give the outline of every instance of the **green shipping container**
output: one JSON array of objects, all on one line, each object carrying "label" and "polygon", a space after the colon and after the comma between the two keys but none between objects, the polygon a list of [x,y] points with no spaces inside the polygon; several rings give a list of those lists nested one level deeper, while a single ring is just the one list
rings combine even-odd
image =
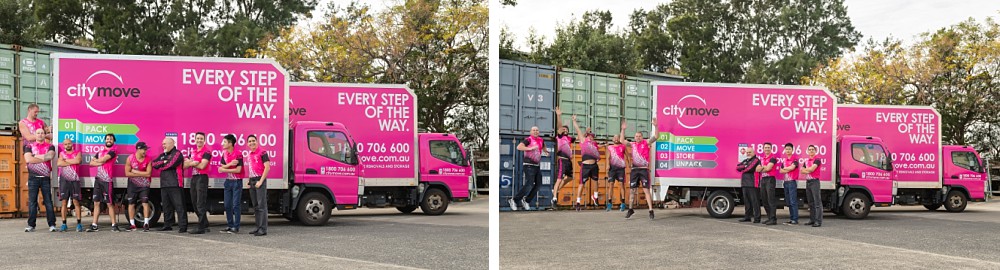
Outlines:
[{"label": "green shipping container", "polygon": [[16,107],[14,93],[15,69],[15,53],[8,47],[0,45],[0,127],[7,126],[9,127],[16,124],[15,113]]},{"label": "green shipping container", "polygon": [[649,80],[634,78],[629,78],[624,81],[624,118],[629,123],[624,135],[631,140],[631,139],[637,131],[643,132],[645,138],[649,138],[652,127],[651,121],[652,115],[652,92]]},{"label": "green shipping container", "polygon": [[21,116],[26,115],[28,106],[32,103],[37,103],[40,109],[38,117],[47,123],[51,124],[52,114],[53,92],[52,87],[51,60],[49,57],[50,52],[36,49],[23,49],[19,52],[18,67],[20,74],[20,81]]},{"label": "green shipping container", "polygon": [[586,127],[592,127],[591,102],[592,89],[591,72],[567,69],[557,72],[558,82],[558,88],[557,93],[559,102],[558,105],[562,113],[561,119],[561,124],[569,127],[570,133],[575,135],[575,131],[573,131],[572,116],[576,115],[582,132],[586,132]]},{"label": "green shipping container", "polygon": [[593,87],[592,98],[593,102],[591,108],[593,131],[598,139],[610,139],[614,136],[620,134],[621,130],[622,108],[621,104],[622,100],[622,80],[618,78],[618,75],[602,73],[594,73],[591,78]]}]

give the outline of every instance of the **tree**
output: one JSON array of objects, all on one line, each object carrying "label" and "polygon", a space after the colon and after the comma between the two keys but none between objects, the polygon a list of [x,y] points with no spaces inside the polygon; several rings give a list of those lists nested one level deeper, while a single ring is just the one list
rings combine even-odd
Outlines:
[{"label": "tree", "polygon": [[467,146],[486,148],[488,144],[486,123],[488,108],[487,94],[488,80],[488,8],[484,1],[422,1],[410,0],[376,13],[364,5],[352,3],[342,7],[333,3],[324,23],[303,28],[291,28],[281,31],[279,35],[262,42],[260,50],[251,51],[253,56],[264,56],[273,58],[284,66],[295,80],[329,82],[397,83],[408,85],[418,95],[419,127],[428,131],[456,133]]},{"label": "tree", "polygon": [[41,33],[31,12],[31,2],[28,0],[9,0],[5,1],[0,1],[0,43],[15,44],[30,46],[38,43]]},{"label": "tree", "polygon": [[540,63],[572,68],[619,74],[635,74],[639,64],[632,42],[625,33],[617,33],[612,30],[612,14],[607,11],[590,11],[585,13],[579,21],[574,20],[565,26],[559,27],[552,43],[548,44],[541,43],[541,38],[529,37],[529,43],[533,45],[532,59]]}]

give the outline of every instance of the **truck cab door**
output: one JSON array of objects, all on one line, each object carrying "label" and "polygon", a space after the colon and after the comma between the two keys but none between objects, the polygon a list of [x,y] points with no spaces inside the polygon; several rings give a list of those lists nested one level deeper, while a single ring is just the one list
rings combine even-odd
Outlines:
[{"label": "truck cab door", "polygon": [[358,205],[359,183],[358,161],[353,142],[344,130],[328,129],[310,129],[297,133],[304,137],[304,146],[297,148],[295,159],[297,159],[295,172],[298,177],[297,183],[318,185],[328,188],[336,200],[335,204],[342,207],[352,207]]},{"label": "truck cab door", "polygon": [[427,137],[422,136],[420,140],[421,157],[420,170],[421,182],[428,183],[436,182],[446,185],[452,195],[453,199],[460,200],[464,200],[469,198],[469,184],[472,171],[470,161],[458,140],[453,136]]},{"label": "truck cab door", "polygon": [[841,164],[840,169],[841,181],[841,185],[853,186],[866,188],[871,194],[873,198],[873,202],[877,204],[893,203],[894,189],[890,156],[881,143],[864,141],[849,141],[841,143]]},{"label": "truck cab door", "polygon": [[977,153],[969,149],[954,149],[950,151],[946,151],[943,163],[943,175],[945,184],[951,186],[962,186],[966,188],[969,193],[971,201],[984,201],[986,189],[986,175],[984,165]]}]

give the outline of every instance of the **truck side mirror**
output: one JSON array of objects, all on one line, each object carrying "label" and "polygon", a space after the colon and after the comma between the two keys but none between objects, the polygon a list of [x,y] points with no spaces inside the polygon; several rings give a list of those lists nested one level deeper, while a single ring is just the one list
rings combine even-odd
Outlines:
[{"label": "truck side mirror", "polygon": [[350,164],[357,164],[357,163],[355,159],[355,153],[356,149],[353,145],[349,150],[350,151],[346,151],[345,156],[345,160]]}]

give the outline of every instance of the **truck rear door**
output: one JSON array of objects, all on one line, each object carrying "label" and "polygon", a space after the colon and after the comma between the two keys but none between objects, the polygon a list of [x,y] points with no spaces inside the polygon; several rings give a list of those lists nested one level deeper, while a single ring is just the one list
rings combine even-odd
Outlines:
[{"label": "truck rear door", "polygon": [[444,185],[449,189],[454,200],[464,200],[469,198],[469,184],[471,173],[469,161],[465,154],[459,141],[454,136],[442,136],[420,136],[420,172],[421,182],[433,184],[436,183]]},{"label": "truck rear door", "polygon": [[296,147],[296,174],[298,178],[297,182],[305,184],[316,184],[328,188],[335,198],[335,204],[339,206],[357,206],[360,188],[358,173],[358,163],[353,148],[353,142],[347,135],[346,131],[333,128],[326,129],[320,128],[310,128],[297,132],[298,142],[303,142],[302,147]]}]

